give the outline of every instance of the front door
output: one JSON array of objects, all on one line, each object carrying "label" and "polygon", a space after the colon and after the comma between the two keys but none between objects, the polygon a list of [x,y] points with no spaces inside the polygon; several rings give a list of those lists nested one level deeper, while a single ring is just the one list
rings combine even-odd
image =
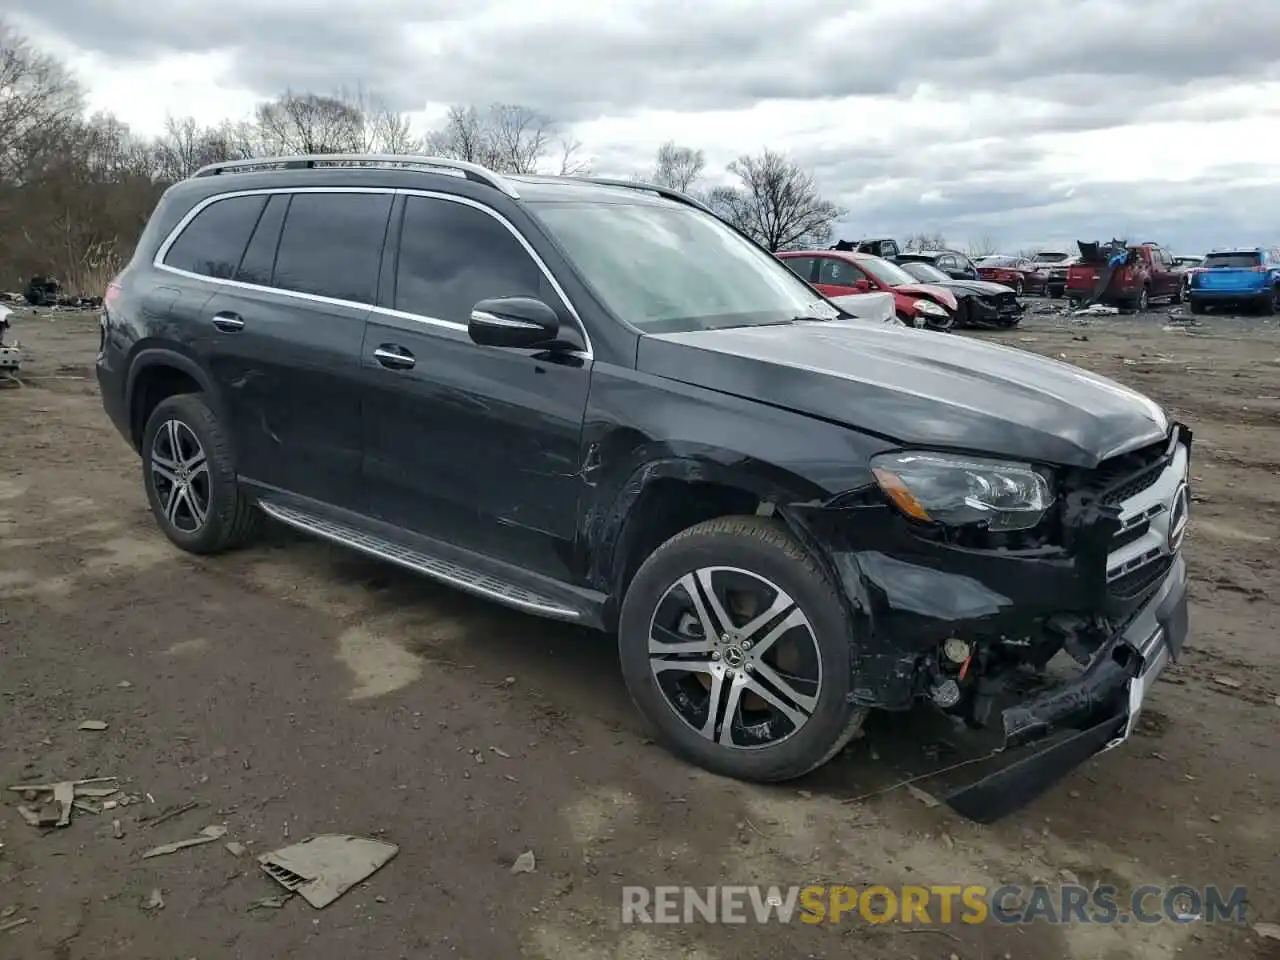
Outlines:
[{"label": "front door", "polygon": [[365,485],[369,515],[414,532],[560,579],[569,579],[581,489],[580,443],[592,365],[582,353],[550,353],[479,346],[468,337],[467,324],[473,306],[482,299],[507,296],[537,297],[558,311],[570,337],[581,337],[567,309],[532,256],[504,221],[476,206],[444,198],[407,195],[398,246],[392,244],[396,274],[388,307],[375,310],[369,321],[362,352]]},{"label": "front door", "polygon": [[821,257],[819,263],[818,278],[815,285],[820,292],[829,297],[835,297],[867,292],[875,287],[865,273],[848,260],[835,257]]}]

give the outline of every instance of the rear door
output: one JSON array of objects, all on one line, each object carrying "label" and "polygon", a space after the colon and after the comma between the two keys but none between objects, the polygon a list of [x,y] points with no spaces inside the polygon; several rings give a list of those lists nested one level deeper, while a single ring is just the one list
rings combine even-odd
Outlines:
[{"label": "rear door", "polygon": [[1180,278],[1175,272],[1172,258],[1168,252],[1160,247],[1151,247],[1152,290],[1152,296],[1164,297],[1174,295],[1177,291]]},{"label": "rear door", "polygon": [[817,258],[811,257],[788,257],[780,258],[784,264],[803,280],[810,283],[816,282],[816,277],[818,262]]},{"label": "rear door", "polygon": [[306,190],[258,197],[265,204],[233,282],[220,284],[204,309],[203,352],[220,388],[232,420],[239,472],[259,484],[349,510],[361,506],[362,435],[360,361],[365,322],[376,296],[382,252],[392,200],[390,192]]}]

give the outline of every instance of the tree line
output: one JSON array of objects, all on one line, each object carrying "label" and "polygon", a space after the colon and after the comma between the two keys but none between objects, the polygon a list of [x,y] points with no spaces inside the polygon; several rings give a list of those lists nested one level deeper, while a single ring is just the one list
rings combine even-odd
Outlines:
[{"label": "tree line", "polygon": [[[472,161],[504,173],[590,174],[592,167],[581,146],[555,119],[522,105],[453,106],[439,126],[419,136],[406,118],[368,90],[344,90],[328,95],[289,90],[257,106],[251,115],[210,126],[189,117],[169,117],[160,136],[142,137],[109,111],[86,115],[84,88],[65,65],[0,20],[0,225],[0,289],[18,291],[33,275],[55,277],[70,294],[100,296],[108,280],[124,265],[155,204],[167,186],[214,162],[298,154],[344,153],[425,154]],[[833,225],[845,212],[822,194],[812,175],[785,154],[767,149],[740,157],[728,166],[729,183],[706,184],[706,157],[702,151],[668,142],[658,149],[653,169],[637,179],[688,192],[772,251],[830,243]]]}]

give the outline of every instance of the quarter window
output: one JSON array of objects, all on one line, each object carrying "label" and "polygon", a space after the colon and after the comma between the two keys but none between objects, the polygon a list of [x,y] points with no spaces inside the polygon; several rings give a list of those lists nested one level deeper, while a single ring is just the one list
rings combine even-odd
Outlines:
[{"label": "quarter window", "polygon": [[264,195],[224,198],[211,203],[196,215],[168,249],[164,262],[168,266],[211,278],[230,279],[234,277],[243,253],[267,200]]},{"label": "quarter window", "polygon": [[489,214],[463,203],[410,195],[406,199],[399,249],[394,308],[412,314],[466,324],[477,301],[498,297],[530,297],[553,300],[543,289],[544,276],[525,248],[504,225]]},{"label": "quarter window", "polygon": [[290,200],[276,257],[272,286],[281,289],[359,303],[375,303],[381,256],[392,200],[391,194],[361,193],[294,193]]}]

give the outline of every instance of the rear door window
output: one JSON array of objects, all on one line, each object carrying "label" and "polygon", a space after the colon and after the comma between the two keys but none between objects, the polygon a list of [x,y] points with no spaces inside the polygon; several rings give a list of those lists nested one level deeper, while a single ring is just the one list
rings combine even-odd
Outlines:
[{"label": "rear door window", "polygon": [[393,197],[389,194],[367,193],[296,193],[291,196],[276,256],[272,285],[279,289],[363,304],[375,304],[381,257]]},{"label": "rear door window", "polygon": [[261,216],[245,251],[235,276],[236,281],[262,286],[270,286],[284,217],[289,204],[289,196],[285,194],[272,195]]},{"label": "rear door window", "polygon": [[250,237],[267,202],[265,195],[227,197],[211,203],[197,214],[168,249],[163,262],[168,266],[202,276],[218,279],[233,279]]},{"label": "rear door window", "polygon": [[557,300],[544,288],[545,280],[540,268],[517,238],[493,216],[464,203],[409,195],[406,200],[399,247],[394,305],[396,310],[466,325],[477,301],[498,297],[533,297],[555,306]]}]

